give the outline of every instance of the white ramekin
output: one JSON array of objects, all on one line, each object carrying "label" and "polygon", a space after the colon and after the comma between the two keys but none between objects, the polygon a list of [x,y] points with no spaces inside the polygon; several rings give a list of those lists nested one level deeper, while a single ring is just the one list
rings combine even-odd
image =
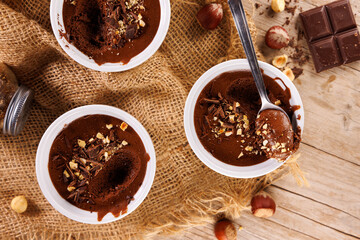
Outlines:
[{"label": "white ramekin", "polygon": [[[222,73],[237,70],[246,70],[250,71],[249,65],[246,59],[238,59],[236,60],[232,60],[218,64],[207,71],[196,81],[189,94],[185,105],[184,116],[184,125],[187,138],[192,149],[200,160],[211,169],[223,175],[238,178],[251,178],[264,175],[280,167],[285,162],[280,162],[274,159],[270,159],[258,164],[250,166],[235,166],[219,161],[205,149],[201,143],[195,131],[194,118],[194,111],[197,99],[202,90],[209,82]],[[295,86],[286,75],[272,65],[259,61],[260,68],[263,69],[265,74],[273,78],[279,77],[290,90],[291,94],[290,105],[299,105],[300,109],[296,110],[294,116],[300,114],[301,118],[299,119],[293,118],[293,122],[296,121],[297,126],[301,126],[301,134],[304,126],[304,110],[301,98]]]},{"label": "white ramekin", "polygon": [[[71,110],[65,113],[55,120],[48,128],[42,137],[37,150],[36,159],[36,172],[38,183],[45,197],[56,210],[65,216],[79,222],[91,224],[100,224],[112,222],[122,218],[134,211],[143,201],[149,192],[153,182],[155,174],[156,166],[155,150],[153,144],[149,135],[141,123],[129,114],[117,108],[104,105],[88,105]],[[116,217],[109,213],[99,222],[97,219],[97,212],[92,212],[81,209],[73,205],[60,196],[53,184],[50,178],[48,167],[50,149],[55,138],[64,127],[64,126],[81,117],[93,114],[99,114],[108,115],[117,118],[126,122],[135,130],[140,137],[150,158],[148,162],[146,171],[143,183],[134,196],[134,200],[130,202],[126,213]]]},{"label": "white ramekin", "polygon": [[107,72],[118,72],[128,70],[133,68],[141,64],[151,57],[155,53],[162,43],[167,33],[169,27],[171,11],[170,6],[170,0],[160,0],[160,7],[161,11],[160,20],[159,26],[156,34],[149,46],[140,53],[132,58],[127,64],[117,63],[106,63],[99,66],[96,62],[80,51],[74,46],[68,42],[65,38],[60,36],[60,32],[65,32],[64,28],[63,17],[63,4],[64,0],[51,0],[50,7],[50,18],[53,32],[57,40],[64,51],[73,59],[80,64],[84,66],[98,71]]}]

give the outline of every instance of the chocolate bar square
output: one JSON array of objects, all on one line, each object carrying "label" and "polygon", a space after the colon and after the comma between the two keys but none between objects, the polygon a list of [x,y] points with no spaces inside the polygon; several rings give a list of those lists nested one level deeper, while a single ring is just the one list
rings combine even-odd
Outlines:
[{"label": "chocolate bar square", "polygon": [[319,39],[319,38],[327,36],[333,33],[330,24],[326,11],[325,7],[321,6],[308,11],[304,13],[300,14],[304,26],[306,26],[305,31],[305,33],[309,41],[313,41]]},{"label": "chocolate bar square", "polygon": [[351,7],[349,0],[340,0],[329,4],[309,10],[300,14],[306,38],[313,58],[316,71],[318,72],[337,66],[355,61],[360,59],[360,40],[359,33]]},{"label": "chocolate bar square", "polygon": [[346,1],[337,1],[330,4],[326,5],[326,9],[328,13],[333,29],[334,33],[336,33],[344,31],[356,27],[356,24],[354,16],[352,11],[351,6],[348,0],[344,0]]},{"label": "chocolate bar square", "polygon": [[336,40],[344,63],[349,63],[358,60],[360,60],[360,39],[359,32],[357,29],[353,29],[336,35]]},{"label": "chocolate bar square", "polygon": [[326,38],[313,42],[310,44],[310,48],[312,55],[316,71],[318,72],[337,66],[341,65],[342,61],[341,56],[340,56],[334,36],[331,36]]}]

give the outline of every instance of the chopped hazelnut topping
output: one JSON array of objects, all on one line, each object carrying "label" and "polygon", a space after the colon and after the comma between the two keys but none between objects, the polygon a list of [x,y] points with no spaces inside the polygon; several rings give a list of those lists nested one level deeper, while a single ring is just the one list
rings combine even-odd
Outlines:
[{"label": "chopped hazelnut topping", "polygon": [[120,125],[121,130],[125,131],[127,129],[128,125],[127,123],[123,122],[122,121],[121,127]]},{"label": "chopped hazelnut topping", "polygon": [[229,115],[229,119],[230,123],[235,123],[235,115]]},{"label": "chopped hazelnut topping", "polygon": [[128,142],[124,140],[123,140],[121,144],[121,145],[125,146],[128,145]]},{"label": "chopped hazelnut topping", "polygon": [[106,124],[106,128],[110,130],[112,127],[113,129],[113,125],[111,124]]},{"label": "chopped hazelnut topping", "polygon": [[104,139],[103,133],[102,135],[99,131],[96,136],[98,139]]},{"label": "chopped hazelnut topping", "polygon": [[251,146],[246,146],[245,149],[245,151],[252,151],[253,149],[253,147]]},{"label": "chopped hazelnut topping", "polygon": [[93,142],[95,139],[94,138],[90,138],[89,141],[89,143]]},{"label": "chopped hazelnut topping", "polygon": [[280,100],[276,100],[274,104],[278,106],[281,105],[281,101]]},{"label": "chopped hazelnut topping", "polygon": [[78,163],[76,163],[72,161],[69,162],[69,166],[72,170],[76,170],[78,167]]},{"label": "chopped hazelnut topping", "polygon": [[78,159],[85,165],[86,163],[86,159],[82,158]]},{"label": "chopped hazelnut topping", "polygon": [[70,193],[71,192],[76,189],[75,188],[74,186],[68,186],[67,189]]},{"label": "chopped hazelnut topping", "polygon": [[266,146],[268,144],[268,140],[264,140],[263,142],[263,146]]},{"label": "chopped hazelnut topping", "polygon": [[79,146],[82,148],[85,148],[86,144],[86,142],[82,140],[78,139],[78,141],[77,141]]},{"label": "chopped hazelnut topping", "polygon": [[71,176],[69,174],[65,169],[63,173],[66,178],[69,178]]},{"label": "chopped hazelnut topping", "polygon": [[103,139],[103,143],[105,144],[109,144],[110,142],[110,140],[108,136],[105,136],[107,137]]},{"label": "chopped hazelnut topping", "polygon": [[242,135],[242,129],[240,129],[242,128],[238,129],[236,134],[238,135]]},{"label": "chopped hazelnut topping", "polygon": [[145,27],[145,25],[146,25],[144,21],[140,19],[139,22],[139,26],[141,27]]},{"label": "chopped hazelnut topping", "polygon": [[233,132],[231,131],[226,131],[225,134],[225,136],[231,136]]},{"label": "chopped hazelnut topping", "polygon": [[238,157],[239,158],[240,158],[244,155],[243,152],[241,152]]},{"label": "chopped hazelnut topping", "polygon": [[263,129],[267,129],[268,125],[266,124],[264,124],[263,127]]}]

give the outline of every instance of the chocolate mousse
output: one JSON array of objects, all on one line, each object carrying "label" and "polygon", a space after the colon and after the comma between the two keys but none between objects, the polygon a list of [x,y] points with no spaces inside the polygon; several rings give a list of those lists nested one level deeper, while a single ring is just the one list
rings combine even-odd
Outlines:
[{"label": "chocolate mousse", "polygon": [[[291,123],[286,121],[280,114],[269,111],[264,112],[257,117],[261,104],[259,95],[251,73],[247,71],[234,71],[221,74],[208,83],[199,95],[195,106],[194,117],[195,129],[200,141],[206,150],[210,152],[217,159],[225,163],[237,166],[248,166],[258,164],[272,157],[283,160],[298,149],[300,141],[300,127],[296,132],[292,131]],[[264,80],[270,101],[282,108],[287,114],[291,118],[294,113],[300,106],[292,106],[289,101],[291,98],[290,88],[289,90],[279,77],[274,79],[264,74],[263,75]],[[286,154],[284,151],[282,143],[285,143]],[[277,149],[272,149],[273,144]],[[277,141],[281,146],[277,146]]]},{"label": "chocolate mousse", "polygon": [[105,115],[90,115],[79,118],[66,126],[64,128],[55,139],[51,147],[48,166],[51,180],[59,194],[70,203],[82,209],[94,212],[98,212],[98,220],[101,221],[106,214],[110,212],[116,217],[126,212],[128,204],[134,199],[133,197],[140,187],[144,179],[148,161],[150,158],[146,152],[142,141],[136,132],[126,123],[116,118]]},{"label": "chocolate mousse", "polygon": [[90,57],[98,64],[122,62],[124,64],[128,63],[130,59],[142,52],[152,41],[155,36],[159,26],[160,20],[160,5],[159,0],[64,0],[63,11],[63,17],[65,32],[60,34],[82,52]]}]

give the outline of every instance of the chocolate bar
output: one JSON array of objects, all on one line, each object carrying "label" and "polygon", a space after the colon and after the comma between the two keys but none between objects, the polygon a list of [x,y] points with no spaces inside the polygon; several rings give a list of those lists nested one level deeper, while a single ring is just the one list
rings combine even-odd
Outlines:
[{"label": "chocolate bar", "polygon": [[341,0],[300,13],[305,35],[308,42],[309,48],[312,55],[316,71],[320,72],[327,69],[358,60],[360,60],[360,38],[349,0]]}]

